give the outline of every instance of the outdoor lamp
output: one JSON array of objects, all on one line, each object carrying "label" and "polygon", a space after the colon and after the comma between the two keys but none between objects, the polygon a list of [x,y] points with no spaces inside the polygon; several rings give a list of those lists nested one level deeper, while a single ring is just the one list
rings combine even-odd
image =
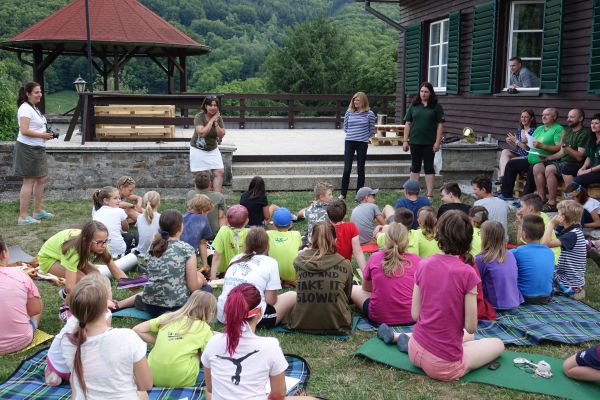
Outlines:
[{"label": "outdoor lamp", "polygon": [[78,77],[73,83],[77,92],[80,94],[84,92],[85,91],[87,82],[79,75]]}]

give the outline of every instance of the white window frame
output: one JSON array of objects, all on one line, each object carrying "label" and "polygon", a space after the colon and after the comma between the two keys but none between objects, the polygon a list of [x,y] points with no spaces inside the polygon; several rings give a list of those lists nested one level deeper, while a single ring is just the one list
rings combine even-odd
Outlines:
[{"label": "white window frame", "polygon": [[[509,26],[508,36],[507,59],[508,60],[512,58],[513,38],[515,30],[514,29],[514,18],[515,6],[519,4],[544,4],[544,0],[520,0],[516,1],[511,2]],[[511,72],[507,62],[505,86],[504,92],[507,90],[509,85]],[[541,29],[520,29],[516,32],[543,32],[543,25]],[[542,58],[541,53],[539,57],[521,57],[522,61],[534,60],[538,60],[541,62]],[[519,91],[539,91],[539,86],[534,88],[519,88]]]},{"label": "white window frame", "polygon": [[[438,20],[430,23],[428,51],[428,63],[427,70],[428,82],[430,82],[434,88],[436,94],[440,93],[445,93],[447,87],[445,86],[440,86],[440,80],[442,76],[441,72],[443,67],[446,67],[446,85],[447,85],[447,59],[445,65],[443,62],[443,54],[442,47],[445,45],[448,52],[448,40],[443,41],[443,29],[445,25],[449,30],[449,17],[444,19]],[[432,44],[432,33],[434,25],[440,25],[440,34],[438,43]],[[438,68],[438,82],[431,82],[430,68]],[[439,47],[438,58],[435,64],[432,63],[432,47]],[[449,33],[446,38],[449,39]]]}]

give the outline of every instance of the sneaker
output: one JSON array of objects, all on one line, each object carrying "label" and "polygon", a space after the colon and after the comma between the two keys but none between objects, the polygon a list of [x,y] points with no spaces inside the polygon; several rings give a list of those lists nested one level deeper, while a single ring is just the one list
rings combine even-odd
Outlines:
[{"label": "sneaker", "polygon": [[573,299],[578,300],[580,301],[585,299],[585,290],[582,286],[582,288],[574,288],[574,291],[572,297]]},{"label": "sneaker", "polygon": [[399,351],[408,354],[408,348],[409,336],[403,333],[401,333],[398,338],[396,344],[397,347]]},{"label": "sneaker", "polygon": [[46,366],[44,372],[44,376],[45,384],[51,386],[59,386],[62,382],[62,378],[48,367],[49,366]]},{"label": "sneaker", "polygon": [[66,322],[68,318],[72,316],[72,314],[68,305],[64,304],[62,304],[59,308],[59,312],[58,314],[59,318],[62,322]]},{"label": "sneaker", "polygon": [[152,283],[148,279],[148,275],[144,273],[135,278],[123,278],[118,280],[117,289],[125,289],[130,288],[141,287]]},{"label": "sneaker", "polygon": [[65,289],[64,287],[60,289],[58,293],[62,300],[65,300],[67,296],[66,287]]},{"label": "sneaker", "polygon": [[379,325],[377,332],[377,337],[381,339],[384,343],[389,344],[393,343],[394,337],[394,330],[386,324],[384,323],[383,323]]},{"label": "sneaker", "polygon": [[545,213],[552,212],[557,212],[557,208],[556,204],[545,203],[543,206],[541,211]]},{"label": "sneaker", "polygon": [[588,258],[590,258],[599,268],[600,266],[600,251],[592,247],[588,249],[587,254]]}]

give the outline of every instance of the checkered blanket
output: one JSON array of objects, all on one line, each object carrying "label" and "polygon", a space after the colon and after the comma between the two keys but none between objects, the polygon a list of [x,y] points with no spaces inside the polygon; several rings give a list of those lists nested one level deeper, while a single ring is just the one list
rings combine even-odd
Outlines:
[{"label": "checkered blanket", "polygon": [[[17,371],[0,386],[0,399],[27,400],[35,399],[54,400],[71,399],[70,385],[65,384],[55,387],[44,385],[44,371],[47,348],[37,353],[32,357],[22,362]],[[156,387],[148,392],[150,400],[184,399],[195,400],[204,399],[204,383],[199,387],[193,388],[162,388]],[[295,395],[299,389],[306,387],[310,376],[310,370],[307,362],[299,356],[286,354],[286,359],[289,365],[285,375],[300,379],[300,383],[286,395]]]},{"label": "checkered blanket", "polygon": [[[597,340],[600,336],[600,311],[593,308],[579,301],[564,297],[556,296],[548,305],[524,305],[516,309],[504,311],[497,311],[497,321],[479,321],[476,338],[491,337],[500,338],[505,344],[524,345],[535,345],[542,341],[548,341],[569,344],[574,344]],[[377,330],[367,320],[362,319],[356,327],[361,330]],[[397,326],[393,329],[398,332],[412,332],[412,326]]]}]

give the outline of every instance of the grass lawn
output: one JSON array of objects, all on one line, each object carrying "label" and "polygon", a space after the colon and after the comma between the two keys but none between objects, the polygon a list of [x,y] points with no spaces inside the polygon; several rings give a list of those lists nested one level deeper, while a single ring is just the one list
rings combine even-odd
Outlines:
[{"label": "grass lawn", "polygon": [[[308,389],[309,394],[322,396],[331,399],[436,399],[449,398],[472,399],[541,399],[550,397],[523,393],[480,384],[455,382],[436,382],[429,378],[394,369],[351,355],[359,346],[375,334],[357,331],[345,342],[298,334],[268,334],[278,337],[285,353],[298,354],[307,360],[311,368],[311,377]],[[33,226],[18,227],[16,223],[18,212],[18,202],[0,203],[0,224],[6,245],[21,245],[26,252],[35,255],[45,239],[62,229],[81,224],[89,219],[92,205],[91,199],[74,201],[46,201],[46,209],[56,214],[56,219]],[[58,288],[44,282],[36,282],[41,292],[45,307],[40,328],[49,333],[56,334],[62,326],[57,316],[59,303]],[[308,205],[311,199],[311,193],[270,193],[268,197],[271,203],[290,208],[294,212]],[[564,358],[587,346],[546,345],[524,347],[508,346],[511,350],[537,353]],[[600,308],[600,269],[590,264],[587,276],[587,295],[586,302],[596,308]],[[25,353],[0,357],[0,381],[4,381],[17,367],[21,361],[37,352],[41,348],[36,348]],[[399,193],[395,191],[382,191],[378,196],[378,203],[381,208],[385,203],[394,205]],[[176,208],[183,211],[183,200],[163,200],[161,210]],[[113,325],[117,327],[133,327],[138,321],[131,319],[113,318]],[[113,293],[116,298],[129,296],[130,291],[119,291],[115,289]],[[293,229],[305,231],[305,222],[299,222]],[[239,194],[232,194],[228,205],[236,202]],[[510,234],[514,239],[514,228]],[[434,205],[439,206],[439,198]],[[351,208],[355,202],[349,202]]]},{"label": "grass lawn", "polygon": [[53,93],[47,95],[45,100],[46,106],[46,114],[63,114],[76,106],[78,98],[78,93],[74,90],[65,90]]}]

